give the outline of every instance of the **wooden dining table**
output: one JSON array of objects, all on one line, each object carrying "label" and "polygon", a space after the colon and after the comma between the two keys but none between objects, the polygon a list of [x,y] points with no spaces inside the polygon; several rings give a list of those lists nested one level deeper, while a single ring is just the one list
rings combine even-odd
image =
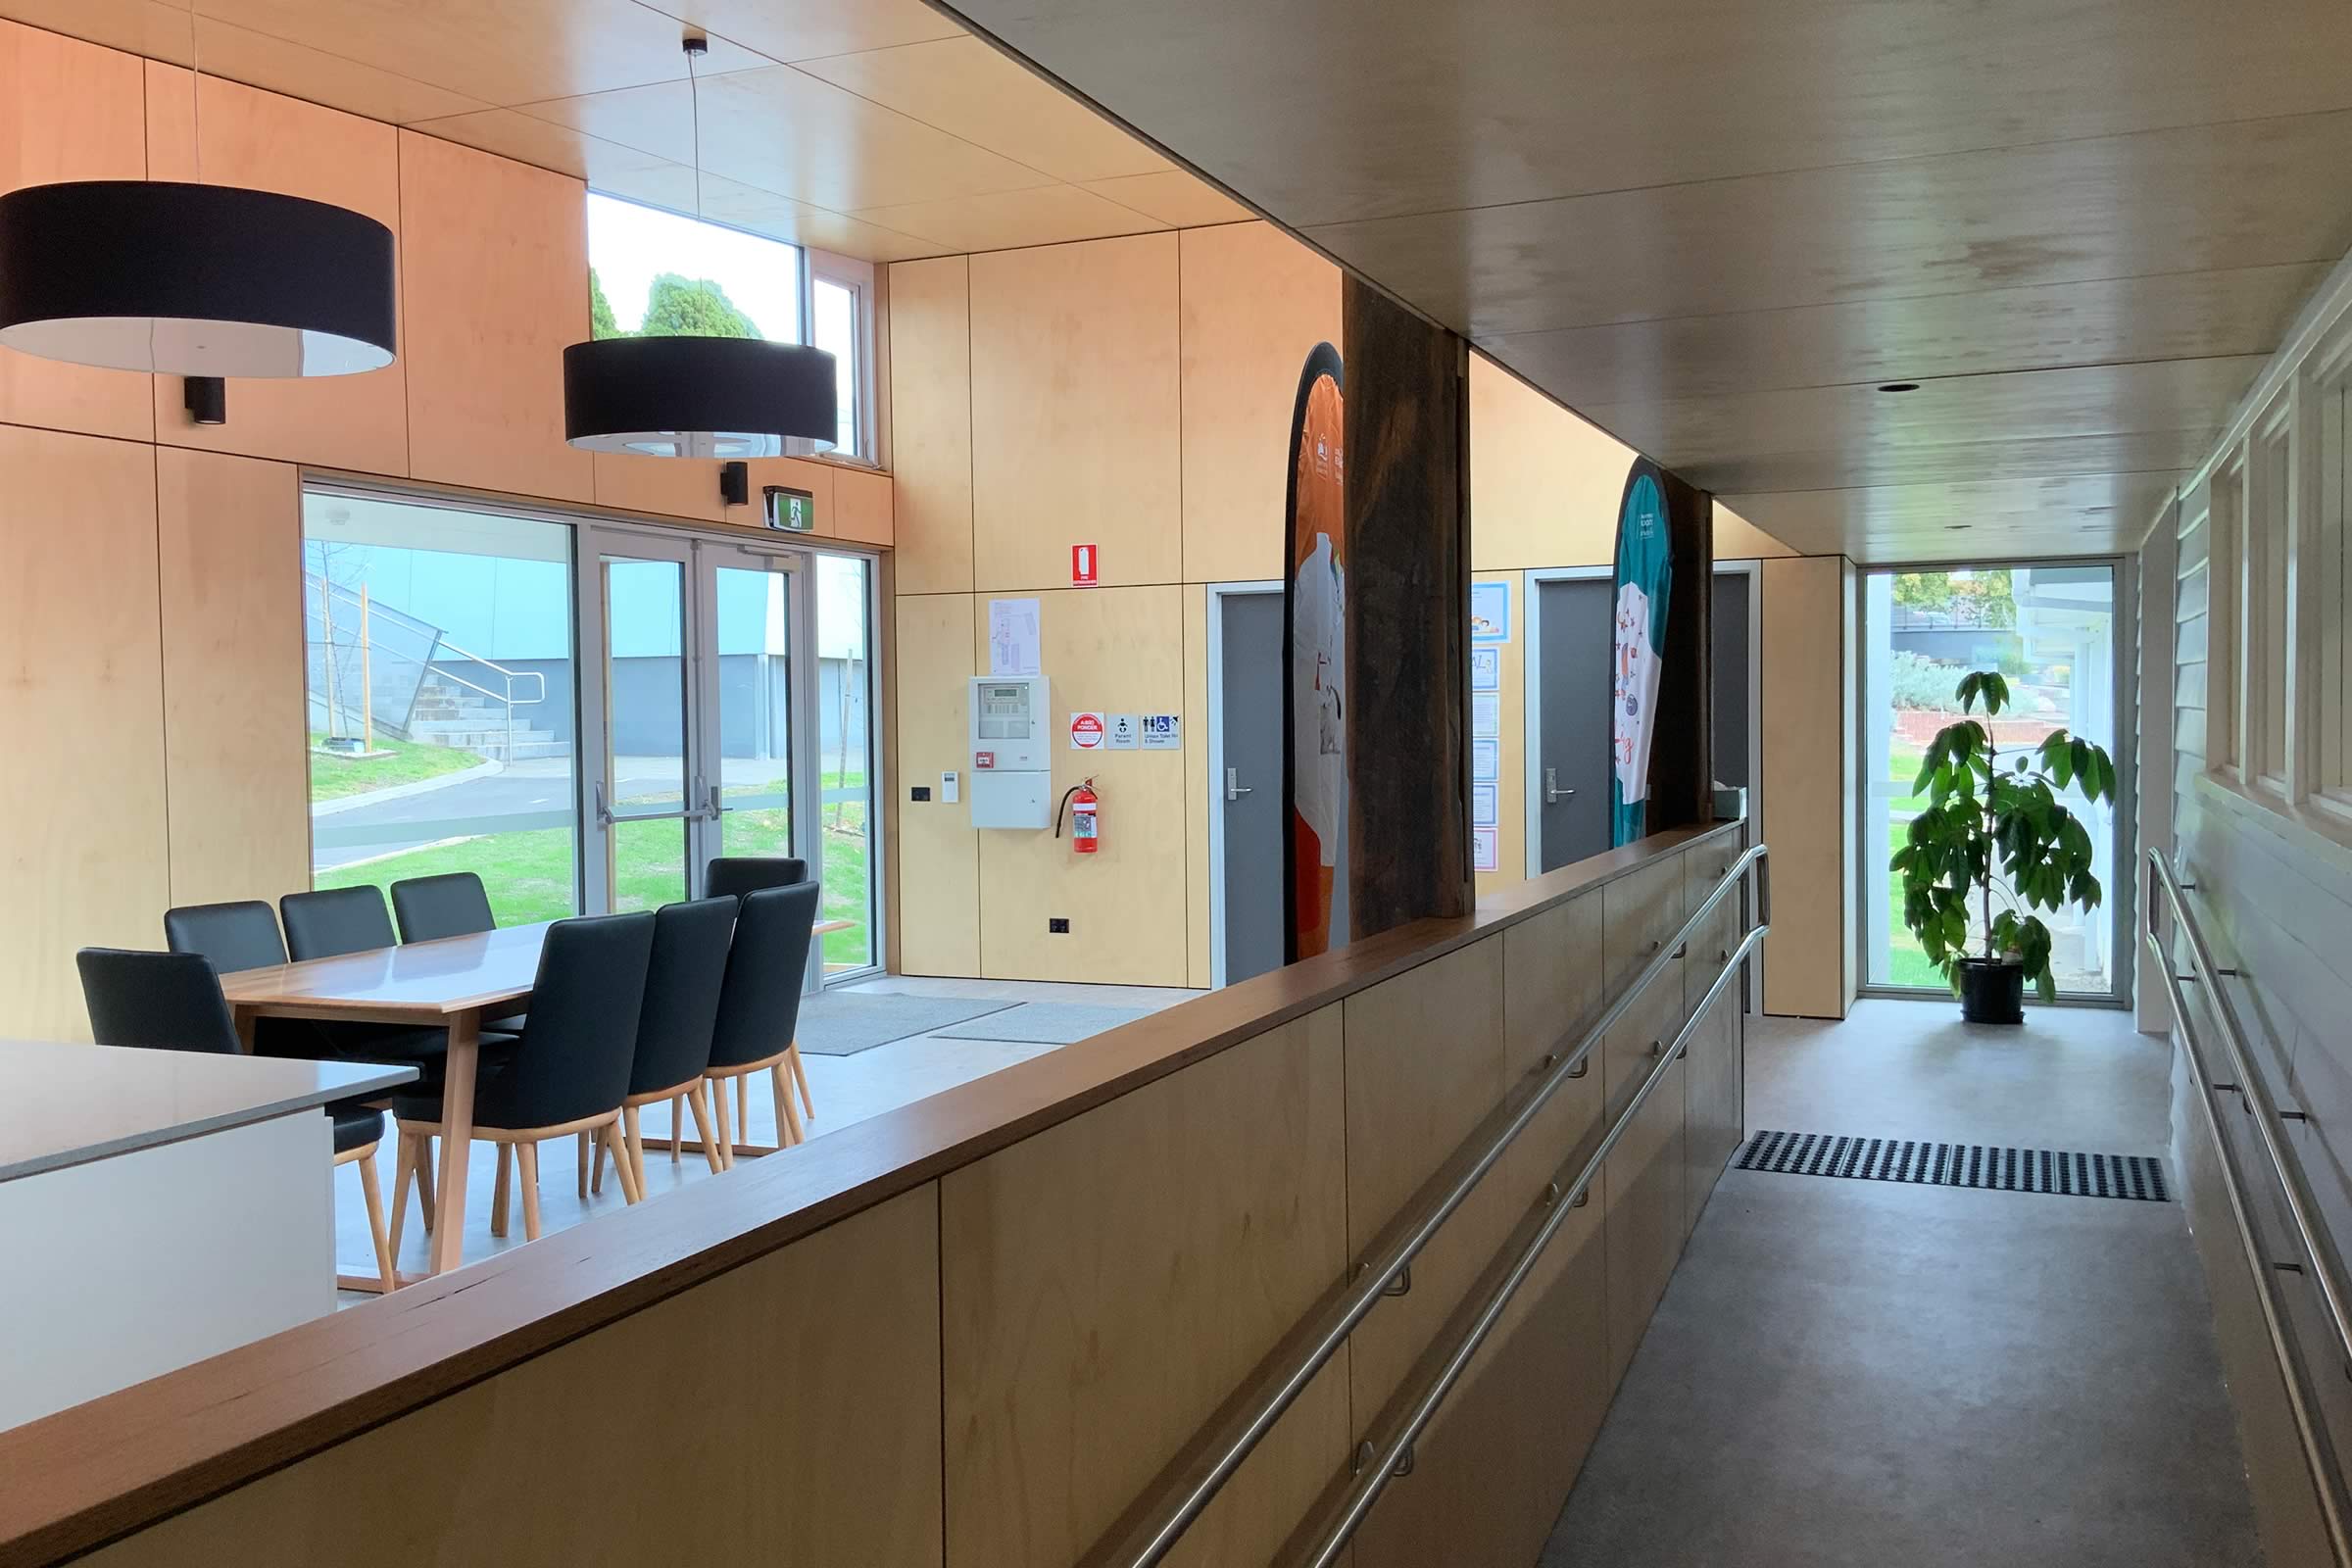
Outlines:
[{"label": "wooden dining table", "polygon": [[483,1019],[521,1010],[532,993],[546,932],[554,922],[538,923],[226,973],[220,978],[242,1043],[250,1053],[258,1020],[268,1016],[447,1029],[435,1226],[429,1242],[429,1273],[458,1267],[464,1234],[479,1041]]},{"label": "wooden dining table", "polygon": [[[428,1272],[436,1274],[459,1266],[464,1233],[479,1042],[483,1020],[523,1010],[532,992],[546,932],[556,922],[540,922],[387,948],[229,972],[220,978],[245,1051],[251,1053],[258,1020],[268,1016],[447,1029],[435,1222],[429,1244]],[[849,920],[817,921],[812,934],[850,927]],[[769,1149],[738,1144],[739,1153],[765,1153]]]}]

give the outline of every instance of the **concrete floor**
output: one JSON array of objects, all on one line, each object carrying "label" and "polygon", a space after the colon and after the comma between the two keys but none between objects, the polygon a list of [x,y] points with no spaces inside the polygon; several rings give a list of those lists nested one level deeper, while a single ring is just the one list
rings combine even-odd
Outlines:
[{"label": "concrete floor", "polygon": [[[1051,1044],[947,1039],[928,1034],[894,1041],[846,1057],[803,1054],[817,1113],[808,1128],[810,1140],[1061,1047]],[[843,987],[847,991],[1035,1002],[1063,1002],[1157,1010],[1200,994],[1178,989],[893,976]],[[578,1199],[572,1140],[558,1140],[541,1151],[542,1238],[625,1202],[609,1172],[602,1193]],[[469,1263],[523,1243],[518,1202],[509,1236],[493,1239],[488,1228],[496,1159],[494,1145],[476,1143],[470,1157],[465,1257]],[[347,1274],[372,1273],[372,1253],[356,1165],[335,1171],[338,1267]],[[689,1154],[674,1165],[666,1152],[648,1150],[648,1200],[690,1183],[713,1178],[701,1156]],[[773,1145],[776,1117],[764,1077],[752,1086],[747,1141]],[[428,1247],[412,1200],[397,1266],[406,1271],[421,1271]],[[392,1197],[393,1142],[388,1130],[377,1154],[386,1202]],[[646,1139],[667,1136],[667,1109],[649,1106],[642,1115]],[[339,1302],[347,1306],[371,1298],[366,1293],[342,1292]]]},{"label": "concrete floor", "polygon": [[[2098,1568],[2245,1568],[2261,1562],[2233,1410],[2222,1383],[2209,1304],[2180,1205],[1917,1187],[1730,1170],[1703,1214],[1542,1559],[1543,1568],[1921,1568],[2021,1562]],[[1919,1137],[2158,1154],[2166,1148],[2166,1054],[2118,1012],[2031,1009],[2023,1030],[1966,1029],[1947,1003],[1867,1002],[1842,1025],[1752,1020],[1748,1040],[1748,1127]]]}]

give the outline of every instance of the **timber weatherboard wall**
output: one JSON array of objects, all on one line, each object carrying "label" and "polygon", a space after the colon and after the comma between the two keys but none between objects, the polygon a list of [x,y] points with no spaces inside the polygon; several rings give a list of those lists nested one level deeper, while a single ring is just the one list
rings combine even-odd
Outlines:
[{"label": "timber weatherboard wall", "polygon": [[[0,573],[0,678],[9,690],[0,869],[24,897],[0,933],[0,1035],[87,1038],[72,954],[82,945],[157,946],[163,909],[174,904],[277,896],[309,885],[310,859],[300,559],[300,466],[680,520],[756,526],[756,508],[719,509],[714,463],[596,458],[562,442],[560,351],[589,334],[582,181],[286,96],[211,77],[9,21],[0,21],[0,190],[66,178],[186,178],[199,122],[205,177],[352,205],[393,229],[401,275],[400,358],[370,374],[293,381],[231,380],[226,425],[195,427],[180,407],[180,379],[59,364],[0,349],[0,532],[12,570]],[[754,465],[754,482],[792,481],[819,495],[819,536],[886,547],[892,541],[891,476],[848,465],[779,459]]]},{"label": "timber weatherboard wall", "polygon": [[[2169,773],[2173,861],[2219,964],[2238,972],[2220,981],[2246,1034],[2253,1062],[2278,1105],[2306,1113],[2285,1130],[2337,1253],[2352,1248],[2352,980],[2346,980],[2346,937],[2352,933],[2352,821],[2338,798],[2346,710],[2346,528],[2352,486],[2347,484],[2346,391],[2352,388],[2352,267],[2338,268],[2239,404],[2224,438],[2154,523],[2172,536],[2143,553],[2143,567],[2170,570],[2169,613],[2158,614],[2153,587],[2141,622],[2143,660],[2169,666],[2170,756],[2150,760]],[[2257,1194],[2257,1221],[2274,1257],[2296,1255],[2264,1160],[2240,1115],[2222,1122]],[[2308,1278],[2287,1278],[2286,1294],[2295,1334],[2315,1367],[2328,1366],[2328,1334]],[[2352,1391],[2339,1378],[2314,1378],[2338,1452],[2352,1452]],[[2211,1051],[2222,1049],[2213,1020],[2199,1016]],[[2212,1261],[2217,1301],[2229,1287]]]}]

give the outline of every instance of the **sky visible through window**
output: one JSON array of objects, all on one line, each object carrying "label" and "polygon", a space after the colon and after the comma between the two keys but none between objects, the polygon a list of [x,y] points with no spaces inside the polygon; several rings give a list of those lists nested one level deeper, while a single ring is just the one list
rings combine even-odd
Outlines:
[{"label": "sky visible through window", "polygon": [[762,339],[783,342],[801,342],[799,249],[790,244],[593,192],[586,197],[591,273],[611,310],[612,330],[626,335],[641,330],[657,279],[668,272],[695,284],[710,279]]}]

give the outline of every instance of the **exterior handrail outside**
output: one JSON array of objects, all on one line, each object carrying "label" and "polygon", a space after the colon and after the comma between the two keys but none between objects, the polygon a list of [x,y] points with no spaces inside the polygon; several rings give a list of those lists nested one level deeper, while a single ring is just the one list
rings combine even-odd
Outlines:
[{"label": "exterior handrail outside", "polygon": [[1363,1458],[1330,1521],[1302,1551],[1284,1555],[1285,1568],[1332,1568],[1391,1480],[1408,1472],[1413,1444],[1450,1393],[1534,1269],[1571,1209],[1580,1203],[1612,1150],[1672,1064],[1684,1052],[1698,1025],[1770,928],[1759,922],[1746,933],[1672,1041],[1661,1050],[1639,1086],[1573,1177],[1564,1183],[1555,1179],[1530,1217],[1535,1227],[1515,1252],[1503,1251],[1510,1264],[1485,1297],[1434,1374],[1423,1382],[1381,1437],[1366,1441],[1372,1452]]},{"label": "exterior handrail outside", "polygon": [[[431,628],[433,640],[422,662],[423,669],[444,680],[451,681],[504,705],[504,761],[514,761],[514,710],[521,706],[535,706],[545,701],[546,685],[544,672],[511,669],[450,641],[436,628]],[[501,675],[504,681],[504,692],[494,691],[463,675],[439,665],[436,657],[440,649]],[[305,572],[306,580],[317,584],[321,595],[341,597],[348,603],[366,608],[363,598],[318,573]],[[536,683],[536,696],[518,699],[514,694],[516,679],[525,679]]]},{"label": "exterior handrail outside", "polygon": [[[1770,902],[1767,847],[1759,844],[1744,851],[1672,938],[1660,944],[1643,967],[1574,1042],[1547,1054],[1538,1085],[1521,1100],[1507,1100],[1485,1118],[1420,1190],[1420,1200],[1389,1224],[1351,1279],[1287,1337],[1152,1486],[1150,1503],[1135,1510],[1082,1561],[1094,1568],[1154,1568],[1381,1298],[1563,1084],[1582,1074],[1592,1051],[1693,936],[1714,910],[1756,867],[1758,925],[1751,939],[1768,927]],[[1687,1027],[1661,1060],[1671,1061],[1684,1043]],[[1603,1152],[1615,1141],[1623,1117],[1604,1139]],[[1721,976],[1707,998],[1711,1004],[1723,984]],[[1753,940],[1739,949],[1742,960]]]},{"label": "exterior handrail outside", "polygon": [[[2277,1177],[2306,1263],[2304,1272],[2317,1284],[2347,1377],[2352,1375],[2352,1330],[2348,1330],[2341,1267],[2332,1246],[2314,1220],[2314,1205],[2298,1165],[2288,1152],[2275,1106],[2246,1051],[2244,1037],[2202,933],[2160,848],[2148,849],[2149,896],[2145,901],[2145,945],[2162,975],[2199,1089],[2197,1099],[2214,1141],[2240,1244],[2258,1284],[2258,1298],[2337,1564],[2352,1565],[2352,1507],[2325,1422],[2309,1390],[2304,1361],[2287,1328],[2275,1265],[2258,1241],[2241,1169],[2227,1139],[2214,1101],[2214,1094],[2234,1089],[2257,1129],[2263,1151]],[[2201,985],[2220,1023],[2233,1080],[2218,1080],[2208,1066],[2182,987],[2184,982]],[[2156,894],[2161,894],[2188,950],[2191,974],[2180,975],[2160,933]]]}]

